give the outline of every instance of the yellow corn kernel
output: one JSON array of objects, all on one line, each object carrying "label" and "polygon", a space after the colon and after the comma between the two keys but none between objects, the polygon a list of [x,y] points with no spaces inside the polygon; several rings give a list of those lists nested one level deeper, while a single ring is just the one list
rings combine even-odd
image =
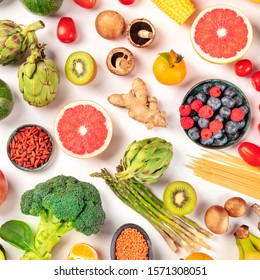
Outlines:
[{"label": "yellow corn kernel", "polygon": [[189,0],[151,0],[154,4],[172,19],[176,22],[181,25],[192,15],[195,10],[195,7],[193,3]]}]

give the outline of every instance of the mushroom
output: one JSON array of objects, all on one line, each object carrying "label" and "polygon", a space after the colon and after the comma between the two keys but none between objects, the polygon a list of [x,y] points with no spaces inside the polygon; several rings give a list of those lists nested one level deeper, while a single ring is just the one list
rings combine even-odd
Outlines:
[{"label": "mushroom", "polygon": [[123,47],[119,47],[111,50],[108,55],[106,61],[107,66],[110,72],[116,75],[123,76],[130,74],[133,70],[135,66],[135,61],[134,56],[131,51]]},{"label": "mushroom", "polygon": [[110,10],[107,10],[100,12],[96,18],[95,23],[96,30],[100,36],[106,39],[111,39],[109,40],[117,39],[123,35],[125,31],[126,24],[124,19],[118,12]]},{"label": "mushroom", "polygon": [[150,45],[153,41],[155,37],[156,33],[155,29],[153,25],[149,20],[143,18],[139,18],[134,20],[128,25],[126,32],[127,38],[130,43],[134,46],[140,48],[146,47]]}]

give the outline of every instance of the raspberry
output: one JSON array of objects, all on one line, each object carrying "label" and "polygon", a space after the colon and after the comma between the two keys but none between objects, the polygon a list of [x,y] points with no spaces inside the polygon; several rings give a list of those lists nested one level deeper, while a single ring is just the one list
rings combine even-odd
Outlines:
[{"label": "raspberry", "polygon": [[190,105],[186,104],[187,105],[182,105],[179,107],[179,111],[181,116],[189,116],[190,112],[191,112],[191,108]]},{"label": "raspberry", "polygon": [[187,130],[193,127],[194,123],[194,120],[190,117],[183,117],[180,119],[180,123],[183,129]]},{"label": "raspberry", "polygon": [[230,119],[233,121],[239,122],[239,121],[243,120],[243,119],[245,115],[244,111],[242,109],[238,108],[234,108],[234,110],[233,108],[230,115]]},{"label": "raspberry", "polygon": [[209,125],[209,129],[214,133],[218,133],[223,127],[223,123],[221,121],[217,120],[212,120],[214,121],[211,121]]},{"label": "raspberry", "polygon": [[199,112],[199,116],[205,118],[209,118],[213,116],[214,112],[212,108],[208,105],[204,105],[204,106],[200,108]]},{"label": "raspberry", "polygon": [[212,134],[213,134],[211,130],[208,128],[203,128],[201,131],[201,138],[205,140],[209,140],[207,139],[211,138]]},{"label": "raspberry", "polygon": [[199,112],[200,109],[203,105],[202,101],[197,99],[195,100],[191,103],[191,109],[192,109],[197,112]]},{"label": "raspberry", "polygon": [[221,89],[217,86],[213,86],[212,89],[211,87],[209,92],[212,97],[219,97],[221,94]]}]

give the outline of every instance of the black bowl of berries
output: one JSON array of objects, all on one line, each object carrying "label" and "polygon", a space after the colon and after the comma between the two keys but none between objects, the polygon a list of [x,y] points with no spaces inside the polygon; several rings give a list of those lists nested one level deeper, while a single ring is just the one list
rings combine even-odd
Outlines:
[{"label": "black bowl of berries", "polygon": [[241,139],[248,129],[250,121],[250,108],[249,103],[244,93],[235,85],[227,81],[218,79],[211,79],[202,81],[191,88],[185,96],[181,105],[179,108],[180,116],[180,123],[185,132],[190,139],[197,144],[206,148],[225,148],[232,145]]}]

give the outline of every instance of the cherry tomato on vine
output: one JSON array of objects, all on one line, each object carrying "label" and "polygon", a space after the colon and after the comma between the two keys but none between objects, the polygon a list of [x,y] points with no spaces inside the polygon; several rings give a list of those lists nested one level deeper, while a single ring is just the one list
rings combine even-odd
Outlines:
[{"label": "cherry tomato on vine", "polygon": [[96,5],[96,1],[98,0],[75,0],[73,1],[79,5],[79,6],[90,9],[92,8]]},{"label": "cherry tomato on vine", "polygon": [[257,91],[260,91],[260,71],[255,72],[252,76],[251,79],[252,84]]},{"label": "cherry tomato on vine", "polygon": [[250,165],[255,166],[255,167],[260,166],[260,146],[257,146],[256,144],[248,142],[242,142],[238,148],[238,152],[241,157],[244,161]]},{"label": "cherry tomato on vine", "polygon": [[235,63],[234,68],[236,74],[241,77],[245,77],[249,75],[252,71],[253,70],[253,66],[252,62],[248,59],[243,59],[239,60],[239,61]]},{"label": "cherry tomato on vine", "polygon": [[64,43],[70,43],[75,41],[77,37],[77,33],[76,26],[72,18],[68,17],[62,17],[59,21],[57,27],[57,36],[60,41]]},{"label": "cherry tomato on vine", "polygon": [[134,3],[136,1],[134,0],[120,0],[118,1],[125,5],[130,5]]}]

